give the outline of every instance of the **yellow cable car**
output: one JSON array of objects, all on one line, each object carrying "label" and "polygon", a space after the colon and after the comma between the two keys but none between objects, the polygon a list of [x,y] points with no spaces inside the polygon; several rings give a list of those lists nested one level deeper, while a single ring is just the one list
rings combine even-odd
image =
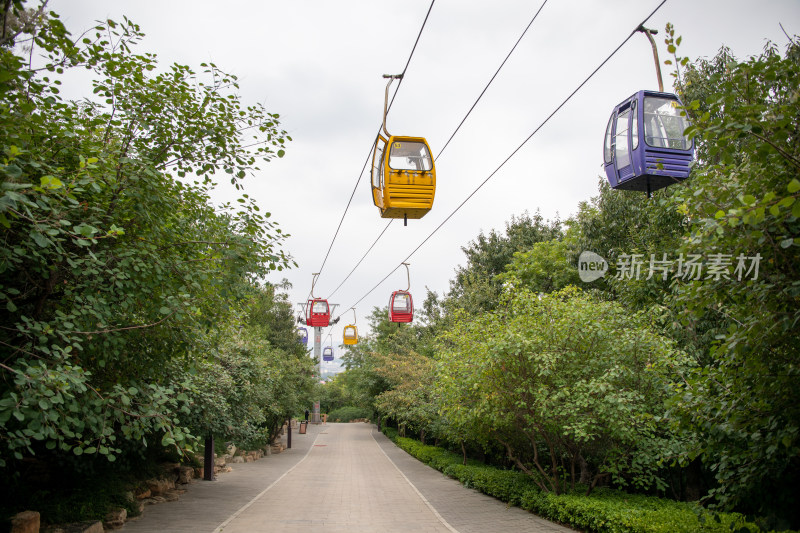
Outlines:
[{"label": "yellow cable car", "polygon": [[345,326],[343,336],[343,343],[346,345],[353,345],[357,344],[357,327],[353,324]]},{"label": "yellow cable car", "polygon": [[381,218],[389,218],[418,219],[423,217],[432,207],[435,195],[436,179],[434,162],[429,145],[423,137],[401,136],[390,135],[386,128],[386,110],[389,87],[393,80],[400,77],[384,75],[390,79],[386,87],[383,128],[384,135],[379,134],[374,145],[371,173],[371,181],[373,202],[380,210]]},{"label": "yellow cable car", "polygon": [[343,343],[346,345],[355,345],[358,341],[357,328],[355,324],[356,320],[355,309],[351,308],[354,312],[354,323],[346,326],[343,331]]}]

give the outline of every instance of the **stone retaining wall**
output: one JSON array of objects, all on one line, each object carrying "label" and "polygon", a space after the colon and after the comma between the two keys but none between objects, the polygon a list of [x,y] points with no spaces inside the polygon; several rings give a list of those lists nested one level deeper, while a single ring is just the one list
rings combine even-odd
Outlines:
[{"label": "stone retaining wall", "polygon": [[[128,494],[128,500],[137,504],[140,515],[145,506],[179,499],[180,495],[186,492],[185,486],[197,479],[203,479],[204,467],[195,468],[175,463],[160,464],[162,472],[160,476],[146,480]],[[122,527],[129,518],[125,508],[117,508],[109,511],[103,521],[90,521],[65,525],[51,526],[41,529],[39,513],[34,511],[24,511],[13,517],[10,533],[48,533],[102,533]],[[215,475],[232,471],[230,464],[252,462],[274,453],[281,453],[287,447],[277,439],[272,445],[252,451],[239,450],[234,446],[229,446],[226,454],[219,456],[215,455]],[[204,457],[198,456],[197,460],[202,466]],[[284,434],[285,424],[279,435]]]}]

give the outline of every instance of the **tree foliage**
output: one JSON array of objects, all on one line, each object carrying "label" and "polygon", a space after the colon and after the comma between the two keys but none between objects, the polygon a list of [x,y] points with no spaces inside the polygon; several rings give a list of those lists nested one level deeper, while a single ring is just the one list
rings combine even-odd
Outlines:
[{"label": "tree foliage", "polygon": [[442,394],[441,410],[447,419],[503,443],[512,462],[536,479],[542,489],[562,493],[566,475],[575,486],[577,469],[593,469],[593,487],[600,478],[614,475],[615,482],[643,487],[665,485],[658,472],[663,451],[674,448],[668,441],[676,438],[660,424],[664,411],[664,401],[670,389],[671,377],[691,367],[691,360],[676,350],[670,341],[654,332],[643,315],[628,312],[618,304],[592,298],[573,288],[538,296],[526,290],[517,290],[506,308],[465,321],[447,336],[452,348],[441,353],[437,384]]},{"label": "tree foliage", "polygon": [[688,425],[700,436],[689,457],[700,454],[714,472],[719,485],[713,492],[717,501],[755,511],[778,508],[793,509],[792,498],[781,489],[776,496],[774,486],[790,488],[800,469],[800,416],[798,390],[800,347],[793,337],[800,317],[800,147],[800,47],[795,41],[782,56],[774,44],[768,44],[760,55],[739,62],[724,47],[715,58],[689,64],[680,86],[690,114],[699,161],[689,186],[674,195],[671,202],[689,218],[689,228],[682,241],[680,251],[686,254],[721,253],[734,264],[738,257],[757,258],[758,272],[741,281],[737,275],[714,277],[676,288],[673,305],[685,307],[688,319],[714,312],[722,324],[708,353],[710,361],[685,384],[675,402]]},{"label": "tree foliage", "polygon": [[444,304],[448,307],[459,307],[472,312],[490,311],[498,305],[503,282],[495,277],[504,272],[506,265],[510,263],[515,253],[529,250],[534,243],[550,241],[561,237],[561,223],[557,221],[545,221],[539,212],[532,216],[526,213],[518,217],[513,216],[506,224],[505,235],[492,229],[488,234],[480,233],[477,238],[462,249],[467,259],[466,266],[457,268],[455,279],[451,281],[451,285]]},{"label": "tree foliage", "polygon": [[[100,454],[115,460],[127,442],[153,442],[187,451],[205,430],[251,441],[276,416],[290,413],[309,378],[292,342],[291,307],[271,288],[259,288],[266,275],[294,264],[282,249],[283,231],[244,193],[234,205],[215,207],[210,199],[215,174],[225,175],[237,189],[258,164],[283,155],[286,136],[275,115],[259,105],[243,106],[236,77],[206,63],[199,74],[183,64],[161,69],[153,54],[135,54],[133,48],[144,36],[133,21],[106,21],[75,39],[54,14],[41,12],[26,25],[22,2],[4,3],[5,32],[0,49],[0,231],[3,243],[0,253],[0,464],[46,454]],[[60,93],[62,73],[85,68],[93,78],[91,94],[80,100],[63,99]],[[40,67],[29,61],[37,52],[43,56]]]}]

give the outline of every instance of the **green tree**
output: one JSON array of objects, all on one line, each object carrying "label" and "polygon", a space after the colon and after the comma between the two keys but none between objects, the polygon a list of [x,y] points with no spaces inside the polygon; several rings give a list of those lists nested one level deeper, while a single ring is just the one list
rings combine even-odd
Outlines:
[{"label": "green tree", "polygon": [[[237,79],[209,63],[199,75],[187,66],[173,65],[159,73],[155,56],[131,52],[143,35],[135,23],[107,21],[75,41],[53,13],[37,23],[26,25],[2,42],[0,85],[0,226],[4,245],[0,250],[0,465],[34,454],[102,454],[114,460],[123,441],[138,442],[155,436],[163,445],[191,446],[191,431],[178,414],[192,408],[174,375],[163,371],[181,363],[189,368],[199,346],[209,346],[208,333],[215,324],[229,322],[235,301],[249,298],[256,281],[293,263],[280,247],[285,235],[244,193],[235,207],[214,208],[209,197],[216,171],[225,174],[238,189],[242,180],[259,162],[282,156],[286,137],[276,116],[257,105],[245,107],[238,95]],[[65,101],[59,94],[60,74],[81,67],[94,74],[93,96],[80,101]],[[44,53],[44,67],[34,68],[20,55],[19,46],[25,43]],[[22,2],[4,2],[3,19],[21,15]]]},{"label": "green tree", "polygon": [[430,433],[437,418],[437,406],[433,393],[434,371],[434,363],[432,359],[414,352],[408,352],[403,354],[394,353],[386,355],[376,354],[379,363],[374,371],[387,382],[390,388],[375,397],[375,406],[380,413],[393,419],[397,422],[403,437],[406,428],[420,434],[420,439],[424,444],[426,435]]},{"label": "green tree", "polygon": [[655,333],[643,314],[631,313],[618,304],[591,297],[572,287],[556,293],[537,295],[523,289],[516,290],[506,308],[465,320],[447,335],[447,346],[439,358],[437,382],[441,413],[463,438],[473,433],[480,443],[500,442],[515,465],[531,476],[543,490],[560,493],[581,479],[589,484],[589,492],[599,480],[610,477],[616,484],[665,489],[660,470],[660,460],[676,447],[677,436],[669,432],[661,421],[665,410],[664,404],[674,379],[691,367],[692,362],[667,339]]},{"label": "green tree", "polygon": [[497,279],[503,283],[515,288],[524,287],[534,293],[548,293],[560,290],[569,285],[576,285],[580,284],[577,267],[569,262],[570,252],[566,242],[557,240],[534,243],[529,251],[515,252],[512,260],[506,267],[506,271],[498,275]]},{"label": "green tree", "polygon": [[[800,315],[800,171],[800,47],[795,40],[782,56],[774,44],[768,44],[760,55],[739,62],[724,47],[715,58],[688,63],[684,58],[674,57],[678,64],[688,65],[680,85],[693,125],[690,131],[696,141],[698,163],[687,186],[678,190],[670,201],[686,216],[690,227],[679,248],[684,255],[697,254],[707,258],[713,254],[730,265],[725,276],[704,274],[704,280],[677,286],[671,304],[682,310],[687,321],[713,312],[721,323],[706,363],[681,388],[675,399],[676,412],[681,413],[687,428],[699,436],[696,447],[688,452],[688,459],[699,455],[715,474],[719,484],[711,494],[722,506],[789,517],[795,528],[800,522],[796,507],[794,481],[800,470],[800,401],[798,385],[800,346],[794,338]],[[679,41],[669,32],[668,43],[674,53]]]},{"label": "green tree", "polygon": [[519,217],[513,216],[506,224],[505,235],[492,229],[487,236],[482,231],[476,239],[461,249],[467,257],[467,266],[457,268],[455,279],[451,281],[450,289],[444,300],[444,308],[460,307],[472,312],[492,310],[498,305],[503,283],[495,277],[504,272],[506,265],[512,261],[514,253],[530,250],[534,243],[553,240],[561,237],[560,221],[546,222],[538,212],[532,216],[526,213]]}]

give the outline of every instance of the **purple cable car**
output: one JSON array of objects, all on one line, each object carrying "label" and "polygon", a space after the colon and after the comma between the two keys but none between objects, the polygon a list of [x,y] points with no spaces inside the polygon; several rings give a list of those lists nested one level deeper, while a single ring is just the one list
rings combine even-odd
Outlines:
[{"label": "purple cable car", "polygon": [[323,361],[332,361],[334,360],[333,349],[332,347],[324,347],[323,350]]},{"label": "purple cable car", "polygon": [[675,94],[652,91],[639,91],[615,107],[607,126],[604,145],[604,164],[607,178],[612,188],[647,192],[648,196],[651,192],[679,182],[689,177],[689,167],[694,155],[693,143],[683,134],[689,124],[684,113],[677,107],[683,105]]},{"label": "purple cable car", "polygon": [[308,332],[306,328],[302,327],[298,327],[297,332],[299,340],[303,345],[307,345],[308,341]]}]

